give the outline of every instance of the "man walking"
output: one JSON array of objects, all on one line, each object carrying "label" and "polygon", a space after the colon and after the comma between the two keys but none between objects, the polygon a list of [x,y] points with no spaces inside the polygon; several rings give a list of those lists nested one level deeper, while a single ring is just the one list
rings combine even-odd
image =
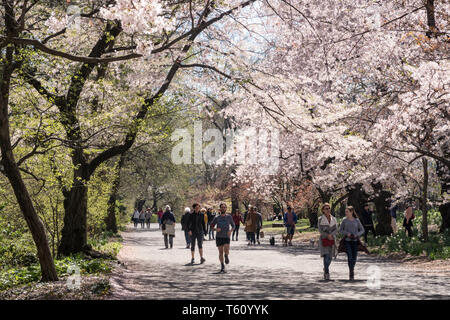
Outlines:
[{"label": "man walking", "polygon": [[197,240],[199,250],[200,258],[201,256],[200,262],[201,264],[205,262],[203,255],[203,250],[202,246],[203,240],[203,236],[206,235],[206,231],[205,220],[203,215],[200,211],[200,205],[197,203],[193,203],[193,209],[194,211],[190,214],[188,219],[187,226],[188,233],[191,239],[191,253],[192,257],[191,264],[194,264],[195,246]]},{"label": "man walking", "polygon": [[256,235],[256,240],[259,246],[260,242],[260,239],[259,241],[260,236],[260,232],[262,228],[263,224],[263,220],[262,215],[260,212],[256,212],[257,218]]},{"label": "man walking", "polygon": [[[230,236],[235,227],[232,217],[228,214],[226,212],[227,207],[225,203],[221,203],[219,209],[220,207],[220,214],[215,217],[211,224],[211,228],[213,228],[217,225],[216,232],[216,244],[218,248],[219,252],[219,259],[221,264],[221,268],[220,272],[225,273],[225,264],[229,264],[229,256],[230,240]],[[229,229],[231,225],[231,230]]]},{"label": "man walking", "polygon": [[287,246],[287,242],[289,241],[289,246],[292,246],[292,240],[295,232],[295,228],[297,221],[297,215],[293,211],[291,206],[287,206],[287,211],[284,215],[284,223],[287,230],[287,234],[285,242],[285,246]]}]

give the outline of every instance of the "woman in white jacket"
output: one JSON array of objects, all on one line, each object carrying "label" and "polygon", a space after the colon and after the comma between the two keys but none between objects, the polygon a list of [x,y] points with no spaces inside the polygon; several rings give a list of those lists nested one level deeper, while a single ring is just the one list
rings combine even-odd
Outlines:
[{"label": "woman in white jacket", "polygon": [[323,214],[319,217],[318,224],[318,228],[320,235],[319,244],[320,256],[323,257],[324,269],[324,280],[330,280],[329,271],[329,267],[331,263],[333,257],[336,253],[336,243],[337,223],[335,217],[331,215],[331,207],[329,203],[324,203],[321,210]]}]

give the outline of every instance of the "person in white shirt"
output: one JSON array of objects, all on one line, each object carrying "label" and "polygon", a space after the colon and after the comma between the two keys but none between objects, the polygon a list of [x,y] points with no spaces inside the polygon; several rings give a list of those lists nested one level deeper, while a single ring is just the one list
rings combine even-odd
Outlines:
[{"label": "person in white shirt", "polygon": [[135,208],[135,209],[132,220],[133,220],[134,224],[134,227],[137,228],[139,222],[139,218],[140,214],[137,208]]}]

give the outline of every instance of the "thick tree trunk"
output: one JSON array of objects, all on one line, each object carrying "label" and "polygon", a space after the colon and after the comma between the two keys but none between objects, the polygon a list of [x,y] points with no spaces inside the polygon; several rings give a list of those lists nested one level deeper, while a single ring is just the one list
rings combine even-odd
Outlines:
[{"label": "thick tree trunk", "polygon": [[423,175],[424,173],[423,179],[422,194],[422,198],[420,202],[422,214],[422,233],[423,239],[424,241],[428,241],[428,214],[427,205],[428,183],[428,161],[426,158],[422,158],[423,170]]},{"label": "thick tree trunk", "polygon": [[125,161],[125,152],[120,157],[117,167],[117,171],[113,181],[111,193],[108,202],[107,216],[105,217],[106,230],[115,233],[119,232],[118,231],[116,217],[116,211],[117,207],[116,204],[118,193],[120,182],[120,176],[121,170]]},{"label": "thick tree trunk", "polygon": [[391,217],[389,209],[390,207],[390,199],[392,195],[390,192],[383,190],[383,187],[381,183],[377,183],[373,185],[373,187],[375,192],[375,196],[373,200],[376,210],[377,224],[375,228],[377,235],[389,235],[393,233],[391,222]]},{"label": "thick tree trunk", "polygon": [[442,218],[442,224],[440,228],[440,233],[444,232],[448,229],[450,229],[450,202],[446,202],[448,203],[441,204],[439,207],[439,210],[441,214]]},{"label": "thick tree trunk", "polygon": [[362,185],[360,184],[355,184],[354,186],[347,188],[348,192],[347,205],[352,206],[353,206],[358,216],[360,217],[364,205],[368,200],[368,196],[364,190],[362,189]]},{"label": "thick tree trunk", "polygon": [[[16,198],[35,243],[40,264],[42,276],[42,281],[57,281],[58,279],[56,270],[49,246],[45,228],[33,205],[32,200],[24,183],[14,156],[11,142],[8,111],[9,103],[10,81],[14,68],[12,65],[13,61],[13,47],[7,47],[1,57],[2,59],[0,81],[0,137],[1,163],[3,170],[9,181],[13,189]],[[10,2],[4,2],[5,8],[5,21],[9,36],[18,36],[12,20],[14,17],[14,12]]]},{"label": "thick tree trunk", "polygon": [[87,182],[87,169],[84,165],[74,172],[74,181],[70,191],[65,192],[64,209],[65,209],[64,226],[62,230],[61,241],[58,250],[58,256],[66,256],[86,251],[88,249],[87,242],[87,203],[88,199],[87,195],[88,191]]}]

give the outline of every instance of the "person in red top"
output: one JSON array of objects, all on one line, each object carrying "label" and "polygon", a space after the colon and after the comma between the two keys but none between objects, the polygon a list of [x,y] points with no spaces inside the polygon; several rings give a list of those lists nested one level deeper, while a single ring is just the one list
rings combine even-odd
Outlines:
[{"label": "person in red top", "polygon": [[240,209],[236,209],[234,213],[232,214],[232,218],[235,225],[235,227],[232,234],[232,241],[235,241],[235,234],[236,236],[236,241],[239,241],[238,240],[238,235],[239,231],[240,223],[244,223],[243,218],[239,210]]},{"label": "person in red top", "polygon": [[159,208],[159,212],[158,210],[157,214],[159,226],[159,229],[161,229],[162,221],[162,217],[164,213],[162,209],[163,208]]}]

